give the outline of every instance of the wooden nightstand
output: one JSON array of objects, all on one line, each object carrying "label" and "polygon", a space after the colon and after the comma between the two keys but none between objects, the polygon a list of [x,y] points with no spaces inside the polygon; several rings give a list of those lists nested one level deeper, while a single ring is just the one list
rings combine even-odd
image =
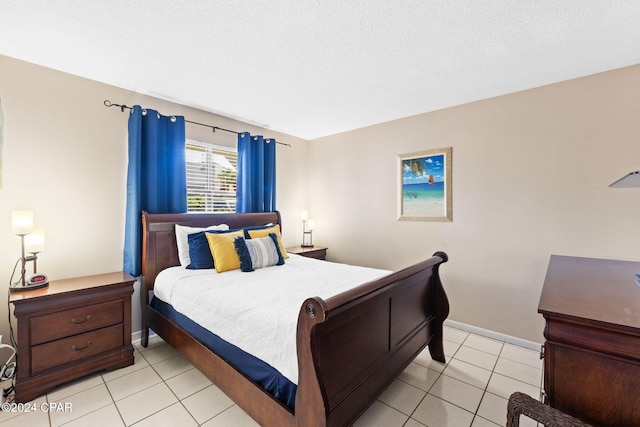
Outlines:
[{"label": "wooden nightstand", "polygon": [[108,370],[132,365],[134,360],[131,342],[131,297],[135,279],[122,271],[105,274],[53,281],[45,288],[22,292],[11,292],[10,302],[14,304],[14,314],[17,319],[18,348],[17,353],[17,374],[15,402],[27,402],[49,391],[58,385],[101,370]]},{"label": "wooden nightstand", "polygon": [[287,253],[290,253],[312,258],[323,260],[325,260],[326,256],[327,248],[321,246],[305,247],[297,246],[295,247],[286,248]]}]

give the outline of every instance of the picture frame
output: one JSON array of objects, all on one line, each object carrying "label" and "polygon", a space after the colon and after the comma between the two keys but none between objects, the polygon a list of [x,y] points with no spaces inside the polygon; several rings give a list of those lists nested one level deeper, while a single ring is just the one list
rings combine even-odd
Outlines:
[{"label": "picture frame", "polygon": [[452,221],[452,147],[448,147],[397,155],[398,183],[397,200],[398,220],[405,221]]}]

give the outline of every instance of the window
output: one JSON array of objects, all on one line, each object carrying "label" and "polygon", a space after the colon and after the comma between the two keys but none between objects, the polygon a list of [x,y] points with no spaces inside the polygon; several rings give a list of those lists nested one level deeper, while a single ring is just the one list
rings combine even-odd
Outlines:
[{"label": "window", "polygon": [[221,147],[192,140],[186,140],[186,147],[187,199],[188,212],[235,212],[236,207],[237,151],[226,147]]}]

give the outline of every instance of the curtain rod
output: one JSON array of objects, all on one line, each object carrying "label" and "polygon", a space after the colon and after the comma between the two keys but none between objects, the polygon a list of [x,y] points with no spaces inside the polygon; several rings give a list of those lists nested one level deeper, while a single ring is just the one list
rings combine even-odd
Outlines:
[{"label": "curtain rod", "polygon": [[[223,128],[216,126],[197,122],[191,121],[185,119],[185,122],[197,125],[211,128],[214,133],[217,130],[225,131],[226,132],[237,134],[238,136],[239,132],[234,131]],[[125,109],[132,110],[132,107],[127,106],[122,104],[111,103],[109,100],[105,100],[103,104],[107,107],[120,107],[121,112],[124,112]],[[291,147],[291,145],[287,143],[280,142],[271,137],[267,139],[272,139],[278,144],[286,146]]]}]

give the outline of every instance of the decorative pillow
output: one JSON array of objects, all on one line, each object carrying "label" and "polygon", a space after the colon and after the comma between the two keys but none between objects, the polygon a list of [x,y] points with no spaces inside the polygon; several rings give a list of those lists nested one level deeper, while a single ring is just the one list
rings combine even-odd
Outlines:
[{"label": "decorative pillow", "polygon": [[214,261],[208,240],[207,239],[205,234],[212,233],[223,233],[236,232],[240,230],[207,230],[194,233],[188,234],[188,239],[190,263],[185,267],[188,269],[210,269],[214,268]]},{"label": "decorative pillow", "polygon": [[245,233],[241,230],[224,233],[204,233],[209,243],[210,250],[213,257],[215,268],[217,272],[222,272],[240,268],[240,261],[234,246],[234,239],[237,237],[243,237]]},{"label": "decorative pillow", "polygon": [[176,224],[175,226],[176,240],[178,251],[178,256],[181,266],[186,266],[190,264],[189,248],[188,243],[188,234],[194,233],[206,230],[228,230],[229,226],[226,224],[215,225],[204,228],[200,227],[195,227],[183,226]]},{"label": "decorative pillow", "polygon": [[272,223],[270,223],[265,225],[253,226],[244,227],[241,229],[245,230],[245,238],[250,238],[248,234],[248,231],[251,230],[261,230],[273,227],[275,225]]},{"label": "decorative pillow", "polygon": [[255,270],[255,269],[284,264],[284,259],[279,249],[277,237],[275,233],[270,233],[268,237],[253,239],[246,239],[242,237],[236,237],[234,240],[234,245],[240,261],[240,269],[244,272],[250,272]]},{"label": "decorative pillow", "polygon": [[276,234],[279,249],[284,259],[289,257],[282,242],[280,231],[278,224],[270,227],[257,229],[247,228],[245,230],[245,238],[250,239],[261,238],[268,237],[272,233]]}]

